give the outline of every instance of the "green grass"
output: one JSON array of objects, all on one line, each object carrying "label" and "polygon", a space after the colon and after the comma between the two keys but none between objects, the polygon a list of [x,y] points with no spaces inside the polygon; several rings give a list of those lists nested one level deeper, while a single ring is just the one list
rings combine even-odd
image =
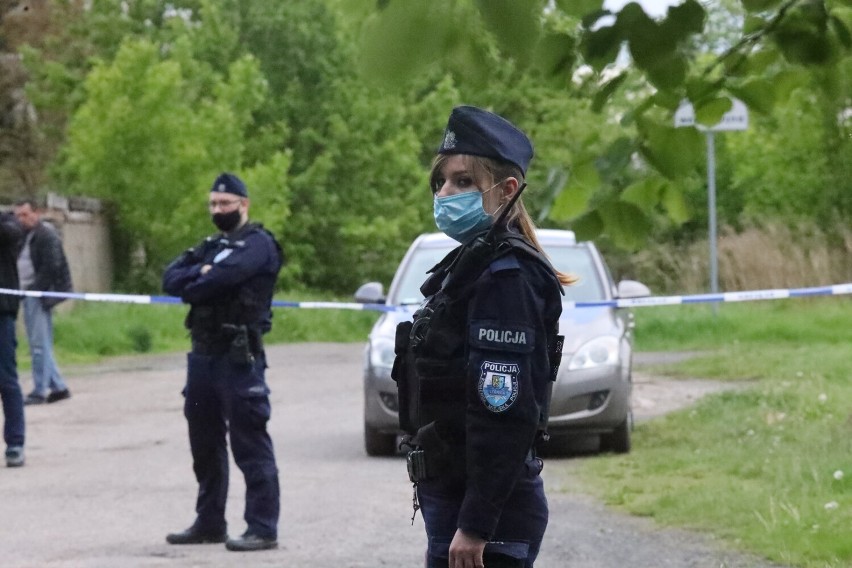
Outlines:
[{"label": "green grass", "polygon": [[849,377],[852,352],[852,305],[847,298],[792,300],[721,305],[716,317],[707,305],[636,309],[638,349],[701,352],[695,359],[653,370],[675,377],[701,377],[736,381],[748,379],[742,388],[706,397],[693,407],[637,426],[631,455],[602,457],[582,461],[582,483],[610,503],[638,515],[653,517],[659,523],[710,532],[738,547],[788,565],[819,568],[852,566],[852,382]]},{"label": "green grass", "polygon": [[[159,353],[184,351],[189,349],[189,338],[183,322],[189,307],[182,305],[169,305],[159,304],[145,305],[91,302],[76,302],[70,310],[61,310],[54,315],[54,345],[59,365],[91,363],[112,356],[137,353]],[[332,309],[274,308],[273,313],[273,329],[265,337],[266,343],[315,342],[347,342],[366,341],[370,328],[378,317],[378,312]],[[350,298],[336,298],[309,293],[280,293],[278,299],[293,301],[334,301],[351,302]],[[21,369],[28,369],[30,363],[23,329],[19,328],[18,362]]]}]

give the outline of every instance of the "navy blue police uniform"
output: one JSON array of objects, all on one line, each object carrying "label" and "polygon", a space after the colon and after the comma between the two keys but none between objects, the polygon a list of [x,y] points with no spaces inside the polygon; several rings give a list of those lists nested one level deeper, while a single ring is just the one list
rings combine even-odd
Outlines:
[{"label": "navy blue police uniform", "polygon": [[[259,224],[247,223],[232,233],[210,236],[180,256],[167,267],[163,279],[164,290],[191,305],[186,321],[192,339],[192,350],[189,354],[184,412],[187,420],[194,472],[199,485],[196,507],[196,521],[186,533],[170,535],[169,543],[223,542],[226,534],[225,509],[229,477],[226,435],[229,434],[234,460],[244,475],[246,484],[245,519],[248,527],[246,534],[270,543],[276,539],[279,514],[279,481],[272,440],[267,430],[271,410],[269,398],[270,390],[265,380],[266,360],[261,338],[271,327],[271,304],[276,278],[285,260],[281,248],[272,235]],[[202,274],[203,265],[211,265],[210,269]]]},{"label": "navy blue police uniform", "polygon": [[[425,299],[412,320],[398,326],[393,377],[398,382],[401,427],[407,434],[409,473],[416,490],[415,507],[422,510],[428,539],[427,568],[448,566],[449,547],[457,529],[486,540],[484,558],[486,567],[533,567],[547,525],[548,510],[541,477],[542,462],[534,453],[535,442],[545,431],[552,383],[562,350],[557,325],[562,308],[562,288],[550,262],[512,226],[497,226],[489,233],[455,249],[433,269],[421,289]],[[455,133],[453,143],[463,147],[462,125],[450,123]],[[513,156],[508,149],[495,157]]]}]

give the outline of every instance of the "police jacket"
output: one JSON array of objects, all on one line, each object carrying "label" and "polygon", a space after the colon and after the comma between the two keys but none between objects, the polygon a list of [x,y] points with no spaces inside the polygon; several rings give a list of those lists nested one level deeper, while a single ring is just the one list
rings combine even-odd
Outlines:
[{"label": "police jacket", "polygon": [[[226,339],[222,325],[245,325],[254,331],[265,334],[271,327],[271,303],[277,276],[284,262],[284,256],[280,246],[271,234],[259,224],[248,223],[230,235],[219,234],[208,237],[197,246],[187,250],[166,268],[163,278],[163,288],[166,293],[179,297],[192,306],[186,321],[195,345],[196,341],[207,343]],[[212,268],[204,274],[201,273],[202,266],[210,264]]]},{"label": "police jacket", "polygon": [[[518,478],[526,473],[527,462],[538,433],[546,424],[555,360],[562,288],[550,263],[516,232],[505,232],[497,237],[497,245],[481,272],[461,276],[464,281],[451,284],[468,245],[458,247],[431,271],[432,275],[421,289],[427,299],[416,315],[409,334],[414,344],[407,351],[409,375],[414,375],[415,396],[401,394],[401,415],[403,429],[416,430],[413,443],[442,456],[436,474],[450,485],[465,488],[457,527],[487,539],[494,533],[504,504]],[[429,322],[421,326],[418,321],[425,317]]]},{"label": "police jacket", "polygon": [[[40,221],[33,228],[29,248],[35,279],[28,289],[41,291],[72,292],[72,282],[68,262],[62,246],[61,240],[53,227]],[[63,301],[66,298],[48,297],[42,297],[41,302],[45,309],[49,309]]]},{"label": "police jacket", "polygon": [[[0,213],[0,288],[12,289],[17,290],[19,285],[17,266],[17,257],[23,234],[22,228],[12,214],[6,213]],[[16,317],[20,301],[20,296],[5,294],[0,294],[0,314]]]}]

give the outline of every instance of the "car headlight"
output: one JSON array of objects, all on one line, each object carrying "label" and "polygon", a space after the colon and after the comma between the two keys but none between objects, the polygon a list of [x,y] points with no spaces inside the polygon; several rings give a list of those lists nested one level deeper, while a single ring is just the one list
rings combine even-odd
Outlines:
[{"label": "car headlight", "polygon": [[602,336],[594,339],[582,345],[573,355],[568,364],[568,370],[572,370],[587,369],[607,365],[617,365],[619,358],[619,342],[618,338],[611,336]]},{"label": "car headlight", "polygon": [[394,348],[394,340],[384,337],[379,337],[371,340],[370,349],[370,363],[372,367],[392,368],[395,357]]}]

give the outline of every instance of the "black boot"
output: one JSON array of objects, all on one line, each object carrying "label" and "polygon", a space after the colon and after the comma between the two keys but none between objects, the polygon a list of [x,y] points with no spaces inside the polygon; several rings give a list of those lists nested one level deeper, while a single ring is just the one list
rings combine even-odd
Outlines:
[{"label": "black boot", "polygon": [[207,532],[200,529],[194,525],[182,532],[168,534],[166,537],[167,542],[174,545],[197,544],[222,543],[227,540],[227,534],[224,532]]},{"label": "black boot", "polygon": [[237,538],[229,538],[226,543],[226,549],[233,551],[252,551],[273,549],[278,547],[277,539],[273,537],[263,537],[247,532]]}]

